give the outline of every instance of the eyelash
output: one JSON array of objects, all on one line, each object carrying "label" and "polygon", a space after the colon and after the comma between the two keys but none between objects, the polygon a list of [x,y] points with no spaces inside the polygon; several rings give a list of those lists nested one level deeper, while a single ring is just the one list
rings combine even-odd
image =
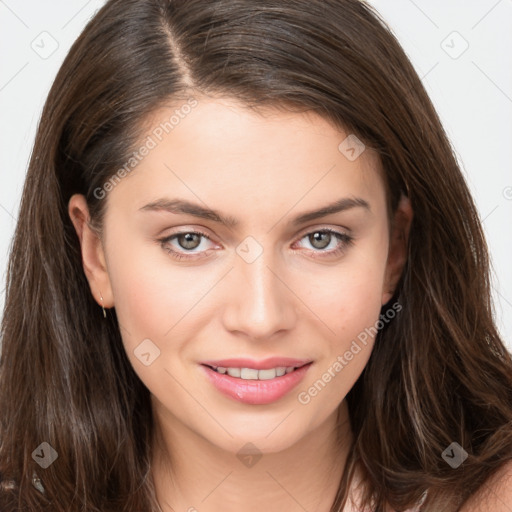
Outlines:
[{"label": "eyelash", "polygon": [[[340,254],[353,244],[354,238],[344,233],[328,228],[323,228],[307,232],[298,239],[301,240],[315,233],[329,233],[335,236],[341,243],[339,247],[333,250],[328,251],[322,250],[314,250],[313,253],[320,253],[321,255],[311,257],[315,258],[332,257]],[[176,251],[165,246],[171,241],[181,235],[188,234],[193,234],[202,236],[211,241],[211,239],[205,232],[189,230],[175,233],[170,236],[158,239],[161,244],[162,248],[166,250],[174,259],[181,260],[189,260],[202,258],[206,256],[199,256],[199,258]]]}]

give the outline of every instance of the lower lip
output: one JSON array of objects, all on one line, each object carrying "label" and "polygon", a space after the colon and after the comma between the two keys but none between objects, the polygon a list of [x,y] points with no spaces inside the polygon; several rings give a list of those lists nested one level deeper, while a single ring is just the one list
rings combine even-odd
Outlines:
[{"label": "lower lip", "polygon": [[282,376],[267,380],[248,380],[232,377],[227,374],[221,374],[207,366],[201,365],[205,371],[207,376],[216,388],[225,395],[237,401],[248,404],[255,405],[269,404],[278,400],[291,391],[304,377],[312,363],[308,363],[300,368]]}]

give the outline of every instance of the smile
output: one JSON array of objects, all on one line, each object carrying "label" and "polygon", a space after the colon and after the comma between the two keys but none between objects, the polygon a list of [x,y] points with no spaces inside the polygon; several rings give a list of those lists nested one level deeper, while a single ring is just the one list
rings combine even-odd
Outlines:
[{"label": "smile", "polygon": [[299,368],[300,367],[279,367],[268,369],[238,368],[227,368],[218,366],[220,367],[210,367],[215,371],[221,374],[227,374],[232,377],[247,380],[268,380],[288,374]]},{"label": "smile", "polygon": [[312,362],[299,367],[279,367],[264,369],[225,367],[217,367],[206,365],[200,365],[204,370],[208,379],[219,392],[237,401],[253,405],[260,405],[272,403],[287,395],[304,377]]}]

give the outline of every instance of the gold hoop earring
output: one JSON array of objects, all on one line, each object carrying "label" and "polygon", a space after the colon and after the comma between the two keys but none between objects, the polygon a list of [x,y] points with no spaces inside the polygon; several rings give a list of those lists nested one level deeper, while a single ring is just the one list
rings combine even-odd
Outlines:
[{"label": "gold hoop earring", "polygon": [[103,298],[101,292],[100,293],[100,297],[102,304],[101,308],[102,306],[103,314],[104,318],[106,318],[106,313],[105,309],[103,305]]}]

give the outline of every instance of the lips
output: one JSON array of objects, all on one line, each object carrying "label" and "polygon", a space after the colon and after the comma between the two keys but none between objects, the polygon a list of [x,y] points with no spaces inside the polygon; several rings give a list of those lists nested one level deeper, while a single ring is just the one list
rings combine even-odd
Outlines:
[{"label": "lips", "polygon": [[[256,365],[264,365],[271,368],[261,368],[258,370],[272,369],[274,364],[287,364],[302,365],[289,373],[266,380],[243,379],[225,374],[218,373],[208,364],[203,364],[199,365],[207,379],[220,393],[236,401],[251,405],[263,405],[272,403],[277,401],[289,394],[303,379],[313,363],[308,361],[304,364],[304,360],[276,358],[272,360],[268,360],[257,362]],[[244,359],[231,359],[220,361],[210,361],[210,363],[237,364],[255,364],[255,362]],[[238,366],[230,368],[240,368]],[[241,368],[250,368],[249,366]]]}]

